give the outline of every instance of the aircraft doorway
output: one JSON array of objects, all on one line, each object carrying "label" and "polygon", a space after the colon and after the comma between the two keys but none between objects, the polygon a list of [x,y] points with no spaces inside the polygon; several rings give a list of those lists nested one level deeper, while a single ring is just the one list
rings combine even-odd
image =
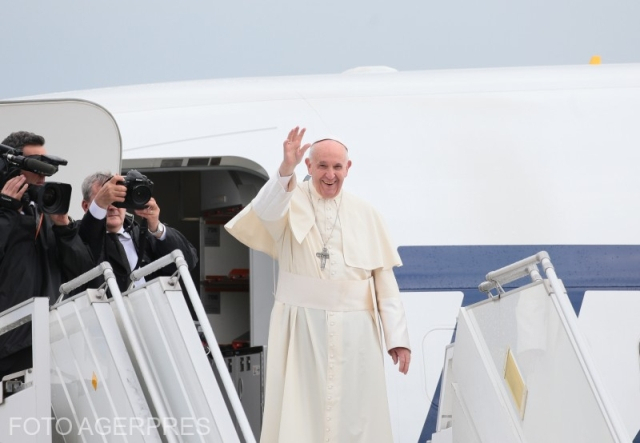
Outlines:
[{"label": "aircraft doorway", "polygon": [[[248,341],[251,346],[267,346],[268,324],[273,298],[275,262],[265,255],[249,249],[227,233],[223,225],[251,201],[265,182],[267,177],[251,171],[235,169],[223,169],[218,166],[198,169],[187,167],[167,169],[136,167],[154,183],[153,194],[161,210],[161,221],[183,233],[198,251],[199,263],[191,272],[194,282],[200,282],[199,289],[201,298],[218,343],[222,345],[230,344],[238,339]],[[134,168],[124,163],[123,173]]]}]

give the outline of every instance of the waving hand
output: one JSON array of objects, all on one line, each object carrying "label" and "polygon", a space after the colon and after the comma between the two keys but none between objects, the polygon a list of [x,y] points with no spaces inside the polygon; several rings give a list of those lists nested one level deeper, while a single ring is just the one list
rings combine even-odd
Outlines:
[{"label": "waving hand", "polygon": [[311,146],[310,142],[302,146],[302,140],[306,129],[304,128],[294,127],[289,133],[287,138],[283,143],[283,161],[279,170],[281,177],[292,175],[296,167],[302,160],[307,150]]}]

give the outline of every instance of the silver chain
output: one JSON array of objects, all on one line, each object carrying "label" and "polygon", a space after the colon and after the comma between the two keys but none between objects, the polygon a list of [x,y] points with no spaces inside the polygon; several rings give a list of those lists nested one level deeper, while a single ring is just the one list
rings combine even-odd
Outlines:
[{"label": "silver chain", "polygon": [[[339,203],[335,203],[337,208],[336,213],[336,217],[327,240],[325,242],[324,240],[321,229],[318,229],[320,234],[321,239],[323,243],[323,248],[325,248],[331,238],[337,223],[339,216],[339,211],[343,198],[341,195]],[[308,194],[309,198],[314,214],[314,218],[317,226],[318,223],[315,210],[315,206],[313,202],[313,198],[310,189],[310,180],[307,181],[308,189]]]}]

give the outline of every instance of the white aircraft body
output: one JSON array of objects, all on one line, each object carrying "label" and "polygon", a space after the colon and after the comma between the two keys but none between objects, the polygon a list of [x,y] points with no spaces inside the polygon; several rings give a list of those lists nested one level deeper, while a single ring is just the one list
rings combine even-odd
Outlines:
[{"label": "white aircraft body", "polygon": [[[210,80],[132,86],[60,93],[0,102],[0,134],[24,129],[45,135],[49,152],[70,160],[54,178],[74,185],[71,215],[81,217],[79,188],[83,177],[97,170],[125,171],[136,168],[153,180],[162,220],[184,232],[200,252],[199,278],[202,299],[218,306],[208,314],[219,342],[227,343],[249,330],[251,345],[266,345],[268,321],[276,273],[274,264],[262,254],[251,252],[227,235],[221,225],[249,201],[280,164],[283,140],[293,126],[307,127],[305,142],[332,136],[346,143],[353,164],[344,188],[372,203],[383,214],[404,264],[395,271],[407,312],[413,350],[412,370],[404,377],[389,363],[387,381],[396,442],[427,442],[435,428],[439,383],[447,346],[451,341],[460,308],[487,297],[476,289],[488,272],[546,249],[593,345],[593,354],[631,436],[640,430],[637,356],[639,327],[630,325],[626,336],[598,341],[612,324],[632,324],[639,307],[633,292],[640,290],[640,173],[640,64],[392,72],[385,69],[362,69],[335,75]],[[216,290],[209,277],[226,275],[235,268],[249,268],[250,286],[243,291]],[[610,311],[603,309],[602,291],[607,291]],[[301,180],[307,173],[302,163],[296,173]]]}]

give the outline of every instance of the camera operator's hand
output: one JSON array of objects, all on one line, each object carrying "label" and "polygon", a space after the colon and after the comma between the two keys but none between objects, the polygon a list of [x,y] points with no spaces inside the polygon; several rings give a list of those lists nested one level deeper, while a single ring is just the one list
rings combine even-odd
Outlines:
[{"label": "camera operator's hand", "polygon": [[94,201],[101,209],[107,209],[113,202],[124,202],[127,191],[126,185],[118,184],[124,182],[124,177],[116,174],[102,186],[96,195]]},{"label": "camera operator's hand", "polygon": [[133,211],[135,214],[147,220],[148,226],[149,231],[154,232],[158,230],[159,219],[160,209],[156,202],[152,196],[149,201],[146,208]]},{"label": "camera operator's hand", "polygon": [[70,218],[69,220],[68,214],[49,214],[51,221],[57,226],[67,226],[70,222]]},{"label": "camera operator's hand", "polygon": [[7,181],[2,189],[1,193],[16,200],[20,200],[28,188],[28,184],[24,175],[19,175]]}]

